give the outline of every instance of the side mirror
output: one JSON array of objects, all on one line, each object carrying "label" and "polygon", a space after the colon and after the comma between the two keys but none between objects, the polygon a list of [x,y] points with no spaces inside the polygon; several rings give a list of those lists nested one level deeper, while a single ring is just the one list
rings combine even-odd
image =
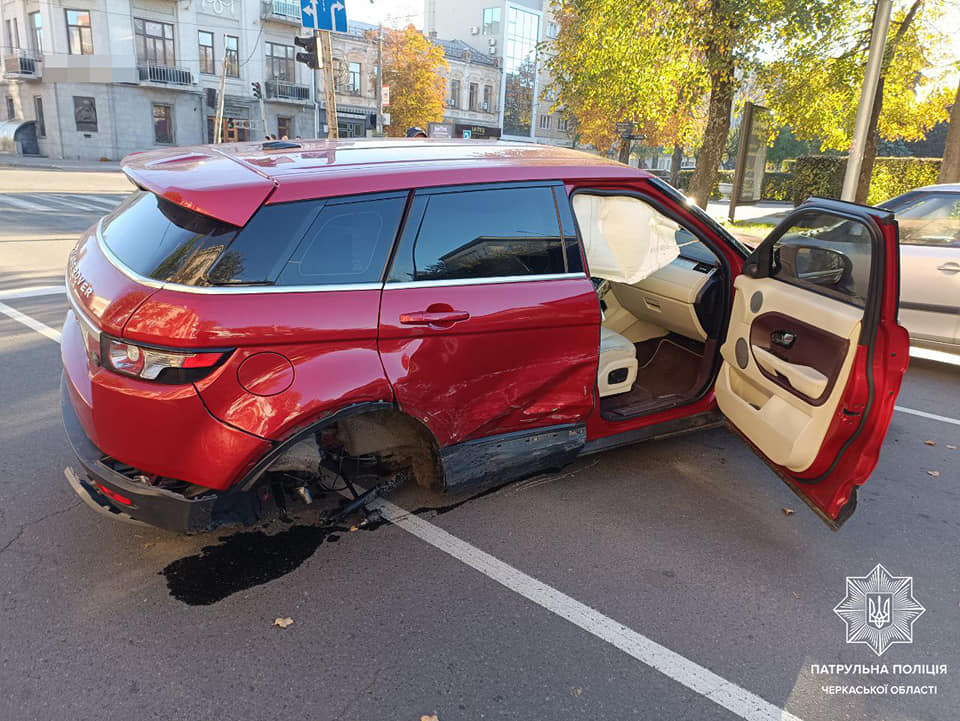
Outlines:
[{"label": "side mirror", "polygon": [[816,246],[794,245],[783,245],[779,252],[783,270],[789,275],[805,282],[826,287],[839,287],[852,273],[852,262],[845,254],[835,249]]}]

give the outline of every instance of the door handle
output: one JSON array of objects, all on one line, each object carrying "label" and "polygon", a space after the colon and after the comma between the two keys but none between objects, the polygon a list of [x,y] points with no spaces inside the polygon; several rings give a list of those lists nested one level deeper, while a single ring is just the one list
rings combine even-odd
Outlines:
[{"label": "door handle", "polygon": [[944,264],[938,267],[938,270],[945,273],[955,273],[960,272],[960,264],[951,261]]},{"label": "door handle", "polygon": [[406,325],[429,325],[446,326],[461,321],[469,319],[471,315],[466,311],[453,310],[449,311],[424,311],[408,312],[400,314],[399,323]]},{"label": "door handle", "polygon": [[754,357],[758,365],[769,373],[780,376],[788,382],[792,388],[809,398],[816,399],[822,395],[828,384],[828,378],[814,367],[790,363],[776,356],[763,348],[753,345],[752,349]]},{"label": "door handle", "polygon": [[771,333],[771,342],[786,349],[790,349],[794,344],[796,340],[796,334],[790,331],[784,330],[778,330]]}]

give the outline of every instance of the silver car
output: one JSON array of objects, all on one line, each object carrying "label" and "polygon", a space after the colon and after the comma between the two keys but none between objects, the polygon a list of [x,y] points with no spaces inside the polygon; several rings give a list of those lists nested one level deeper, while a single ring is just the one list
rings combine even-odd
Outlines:
[{"label": "silver car", "polygon": [[909,331],[912,345],[923,346],[933,349],[960,352],[960,184],[930,186],[914,190],[882,203],[881,207],[894,212],[900,227],[901,263],[900,321]]}]

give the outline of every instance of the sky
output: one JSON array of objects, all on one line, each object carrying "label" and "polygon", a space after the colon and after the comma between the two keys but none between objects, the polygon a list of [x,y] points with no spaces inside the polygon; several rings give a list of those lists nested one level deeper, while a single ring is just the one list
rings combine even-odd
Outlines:
[{"label": "sky", "polygon": [[381,22],[390,27],[401,27],[411,23],[418,27],[423,27],[424,0],[376,0],[372,2],[368,0],[343,0],[346,5],[348,19],[373,24]]}]

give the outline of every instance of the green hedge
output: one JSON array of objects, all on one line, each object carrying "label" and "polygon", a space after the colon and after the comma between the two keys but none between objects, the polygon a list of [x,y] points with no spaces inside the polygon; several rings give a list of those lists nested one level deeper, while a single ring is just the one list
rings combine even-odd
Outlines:
[{"label": "green hedge", "polygon": [[[867,203],[873,205],[918,187],[936,183],[941,161],[934,158],[882,157],[875,160]],[[840,198],[847,157],[829,156],[809,156],[796,159],[793,186],[791,196],[795,204],[801,203],[811,196]]]},{"label": "green hedge", "polygon": [[766,172],[764,175],[761,188],[761,199],[775,201],[787,201],[791,200],[793,190],[794,176],[792,173],[784,172]]}]

